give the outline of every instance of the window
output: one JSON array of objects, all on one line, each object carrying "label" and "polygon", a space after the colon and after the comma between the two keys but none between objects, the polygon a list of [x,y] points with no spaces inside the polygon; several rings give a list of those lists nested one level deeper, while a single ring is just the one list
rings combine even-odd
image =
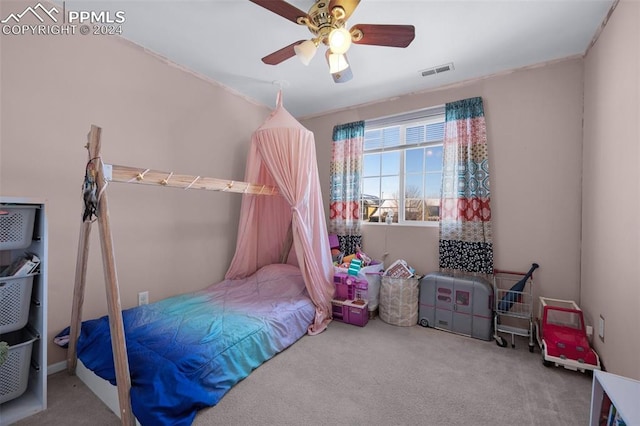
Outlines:
[{"label": "window", "polygon": [[440,107],[397,116],[365,122],[364,148],[362,174],[361,220],[365,222],[385,222],[388,216],[393,216],[392,222],[404,224],[425,224],[438,222],[442,178],[444,123],[444,108]]}]

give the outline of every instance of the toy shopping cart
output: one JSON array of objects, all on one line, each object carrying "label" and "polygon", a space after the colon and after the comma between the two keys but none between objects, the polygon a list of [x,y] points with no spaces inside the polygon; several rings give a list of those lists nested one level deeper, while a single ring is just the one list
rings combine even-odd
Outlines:
[{"label": "toy shopping cart", "polygon": [[507,342],[499,333],[511,334],[511,347],[515,348],[515,335],[529,337],[529,351],[534,352],[533,301],[532,289],[533,285],[533,271],[538,268],[539,264],[533,263],[529,271],[525,273],[494,269],[493,281],[494,285],[495,308],[494,323],[494,338],[498,346],[505,347]]}]

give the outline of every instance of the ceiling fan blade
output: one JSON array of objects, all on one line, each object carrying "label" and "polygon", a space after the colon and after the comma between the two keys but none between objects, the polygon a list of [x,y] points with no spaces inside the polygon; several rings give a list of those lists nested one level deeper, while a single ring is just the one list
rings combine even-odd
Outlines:
[{"label": "ceiling fan blade", "polygon": [[356,24],[350,30],[350,32],[359,31],[362,33],[362,37],[359,41],[354,38],[353,43],[360,44],[374,45],[405,48],[415,39],[415,29],[413,25],[390,25],[368,24]]},{"label": "ceiling fan blade", "polygon": [[283,17],[299,25],[298,18],[303,17],[307,17],[308,19],[308,14],[283,0],[249,0],[252,2],[269,10],[274,13]]},{"label": "ceiling fan blade", "polygon": [[301,43],[306,40],[299,40],[270,54],[262,58],[262,60],[265,64],[272,65],[276,65],[294,56],[295,56],[294,46]]},{"label": "ceiling fan blade", "polygon": [[345,16],[342,21],[348,20],[351,15],[358,5],[361,0],[330,0],[328,10],[331,11],[336,7],[341,7],[345,12]]}]

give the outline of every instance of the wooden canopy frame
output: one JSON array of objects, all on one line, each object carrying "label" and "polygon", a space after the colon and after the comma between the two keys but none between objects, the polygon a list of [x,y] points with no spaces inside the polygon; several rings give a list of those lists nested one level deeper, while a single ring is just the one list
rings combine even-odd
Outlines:
[{"label": "wooden canopy frame", "polygon": [[[123,425],[135,425],[135,417],[132,412],[130,397],[131,384],[118,281],[110,223],[106,189],[108,181],[174,187],[186,189],[199,189],[260,195],[279,195],[277,187],[189,175],[180,175],[159,171],[118,165],[104,166],[100,155],[101,145],[101,128],[92,124],[86,147],[88,151],[87,169],[95,180],[97,197],[97,207],[95,213],[99,227],[111,339],[115,368],[121,421]],[[75,374],[77,364],[77,341],[80,333],[82,308],[84,296],[89,249],[89,240],[92,222],[90,217],[84,217],[80,229],[71,317],[69,347],[67,357],[68,373]],[[292,243],[292,230],[290,226],[281,257],[282,262],[286,262]],[[110,170],[111,179],[105,179],[105,169]]]}]

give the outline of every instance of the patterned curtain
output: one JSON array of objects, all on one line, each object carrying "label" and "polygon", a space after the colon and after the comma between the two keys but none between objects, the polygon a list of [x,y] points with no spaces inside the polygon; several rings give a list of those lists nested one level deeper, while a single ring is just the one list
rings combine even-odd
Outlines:
[{"label": "patterned curtain", "polygon": [[448,270],[487,274],[493,274],[493,254],[491,222],[488,154],[485,121],[482,98],[475,97],[446,104],[443,155],[444,159],[440,217],[439,263],[441,270]]},{"label": "patterned curtain", "polygon": [[360,179],[362,162],[365,121],[362,121],[335,126],[333,132],[331,168],[330,215],[328,230],[330,234],[337,234],[340,244],[340,250],[346,254],[356,253],[356,246],[361,246],[360,215]]}]

